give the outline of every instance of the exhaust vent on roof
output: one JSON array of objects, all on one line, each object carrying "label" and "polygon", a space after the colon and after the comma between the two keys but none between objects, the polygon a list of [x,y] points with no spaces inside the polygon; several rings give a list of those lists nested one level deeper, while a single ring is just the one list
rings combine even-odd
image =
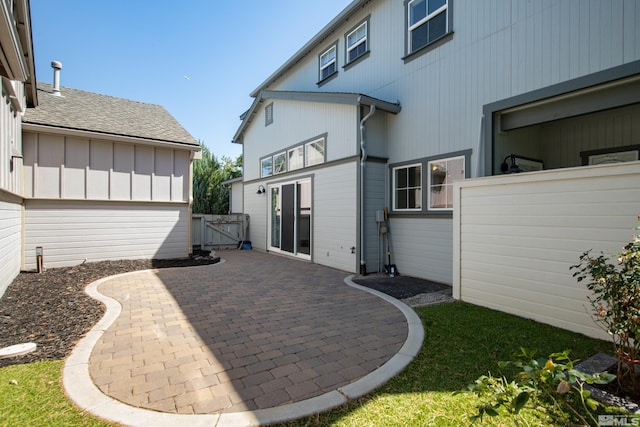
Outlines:
[{"label": "exhaust vent on roof", "polygon": [[57,61],[53,61],[52,60],[51,65],[54,71],[53,86],[53,90],[52,94],[56,96],[61,96],[60,87],[60,71],[62,68],[62,66],[61,62]]}]

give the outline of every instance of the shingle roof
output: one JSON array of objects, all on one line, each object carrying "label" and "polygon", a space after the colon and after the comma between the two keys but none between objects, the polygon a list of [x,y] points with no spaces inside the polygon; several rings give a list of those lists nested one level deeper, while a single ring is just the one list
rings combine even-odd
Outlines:
[{"label": "shingle roof", "polygon": [[52,85],[45,83],[38,82],[37,86],[38,94],[38,107],[27,109],[23,119],[23,123],[94,132],[112,135],[140,138],[198,146],[199,144],[162,106],[103,95],[65,87],[60,88],[62,96],[52,96]]}]

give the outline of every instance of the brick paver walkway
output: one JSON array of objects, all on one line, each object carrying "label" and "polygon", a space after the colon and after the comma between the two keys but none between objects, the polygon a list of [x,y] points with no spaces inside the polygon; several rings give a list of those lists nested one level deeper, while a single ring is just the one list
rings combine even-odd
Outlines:
[{"label": "brick paver walkway", "polygon": [[248,411],[273,407],[314,397],[348,384],[373,371],[396,354],[407,338],[407,320],[397,308],[377,297],[345,285],[346,273],[317,265],[253,251],[226,251],[218,254],[227,262],[209,266],[141,272],[112,278],[98,286],[100,292],[117,300],[122,306],[121,314],[96,343],[89,359],[89,372],[94,382],[106,395],[133,406],[178,414],[203,414]]}]

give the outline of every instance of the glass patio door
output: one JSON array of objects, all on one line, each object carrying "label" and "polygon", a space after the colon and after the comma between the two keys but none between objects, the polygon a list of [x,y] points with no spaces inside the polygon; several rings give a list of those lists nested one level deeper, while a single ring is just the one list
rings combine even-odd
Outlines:
[{"label": "glass patio door", "polygon": [[311,216],[312,210],[311,181],[307,179],[291,182],[278,184],[269,186],[270,207],[269,218],[269,234],[270,250],[287,253],[310,259],[311,253]]}]

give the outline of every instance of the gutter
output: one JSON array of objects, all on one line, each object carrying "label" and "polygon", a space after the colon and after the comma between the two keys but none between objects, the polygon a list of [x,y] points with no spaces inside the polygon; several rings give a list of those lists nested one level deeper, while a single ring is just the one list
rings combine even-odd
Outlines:
[{"label": "gutter", "polygon": [[[367,158],[365,132],[365,122],[376,112],[376,105],[370,105],[369,113],[360,120],[360,146],[361,150],[360,169],[361,169],[360,176],[360,222],[359,226],[360,236],[360,274],[362,275],[366,274],[366,265],[364,257],[365,240],[364,235],[364,207],[365,197],[364,193],[365,187],[365,166]],[[358,101],[359,104],[360,99]]]}]

